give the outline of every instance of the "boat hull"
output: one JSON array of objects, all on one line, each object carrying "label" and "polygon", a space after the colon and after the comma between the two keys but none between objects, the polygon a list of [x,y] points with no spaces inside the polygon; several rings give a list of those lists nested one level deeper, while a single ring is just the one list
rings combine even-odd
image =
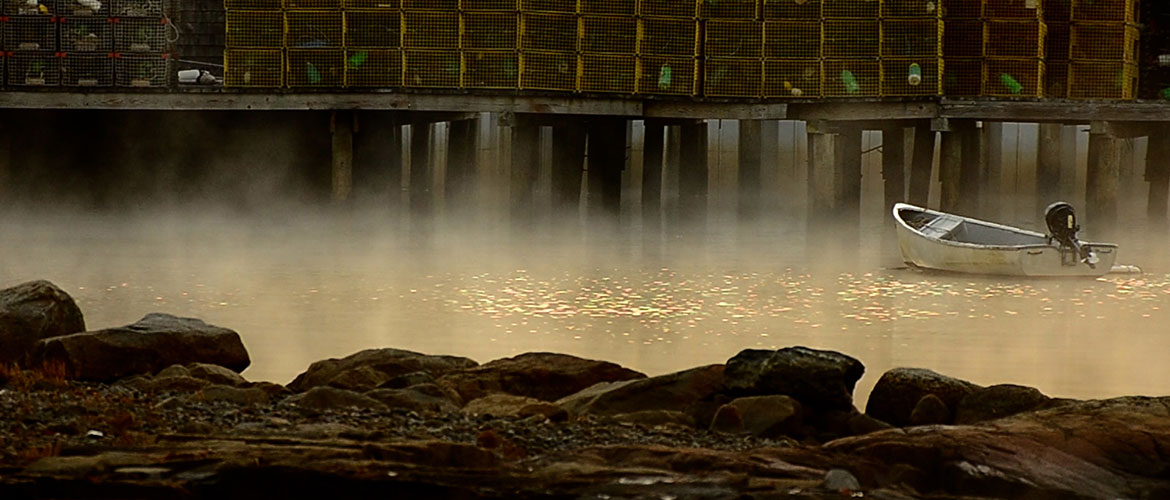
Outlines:
[{"label": "boat hull", "polygon": [[[1110,272],[1116,260],[1117,249],[1116,245],[1104,243],[1087,243],[1097,255],[1099,262],[1091,266],[1076,259],[1074,264],[1068,265],[1068,256],[1062,255],[1061,249],[1053,244],[1013,245],[980,245],[975,243],[950,241],[929,237],[907,224],[899,215],[897,206],[895,212],[899,246],[905,262],[916,267],[950,272],[992,275],[1050,277],[1102,276]],[[1038,233],[995,225],[972,219],[961,218],[965,221],[1018,231],[1022,236],[1034,237]],[[900,205],[903,209],[908,208],[936,214],[938,213],[906,205]]]}]

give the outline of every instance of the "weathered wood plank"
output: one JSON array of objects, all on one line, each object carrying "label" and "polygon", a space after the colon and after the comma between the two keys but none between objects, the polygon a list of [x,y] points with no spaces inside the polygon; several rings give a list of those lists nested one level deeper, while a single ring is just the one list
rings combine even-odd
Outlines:
[{"label": "weathered wood plank", "polygon": [[762,165],[762,128],[760,120],[743,120],[739,122],[738,137],[738,166],[737,173],[738,195],[737,199],[738,215],[741,220],[751,220],[758,216],[762,195],[761,169]]},{"label": "weathered wood plank", "polygon": [[938,115],[942,117],[1017,122],[1050,122],[1076,124],[1099,120],[1104,121],[1170,121],[1170,104],[1153,102],[1099,101],[1076,101],[962,100],[942,98],[938,106]]},{"label": "weathered wood plank", "polygon": [[355,119],[353,111],[338,111],[331,114],[332,152],[332,198],[335,203],[340,203],[348,201],[353,185],[354,135],[354,127]]}]

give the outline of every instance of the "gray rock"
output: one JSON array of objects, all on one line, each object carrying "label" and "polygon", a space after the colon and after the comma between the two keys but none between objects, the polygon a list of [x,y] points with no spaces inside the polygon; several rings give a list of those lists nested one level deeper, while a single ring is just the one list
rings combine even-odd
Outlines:
[{"label": "gray rock", "polygon": [[155,374],[156,377],[167,377],[182,376],[186,377],[191,376],[190,372],[185,366],[176,364],[167,367]]},{"label": "gray rock", "polygon": [[955,424],[969,424],[1001,418],[1046,407],[1053,400],[1034,388],[1010,384],[1000,384],[977,390],[964,397],[959,403],[955,417]]},{"label": "gray rock", "polygon": [[910,424],[916,426],[949,424],[952,420],[952,415],[951,411],[945,403],[934,394],[928,394],[919,400],[910,414]]},{"label": "gray rock", "polygon": [[203,363],[192,363],[186,367],[190,376],[208,381],[213,384],[226,385],[236,387],[242,386],[248,384],[248,381],[238,373],[222,366],[218,365]]},{"label": "gray rock", "polygon": [[201,390],[198,395],[202,400],[210,402],[226,402],[243,406],[268,404],[270,399],[268,394],[260,388],[239,388],[227,385],[211,385]]},{"label": "gray rock", "polygon": [[772,396],[758,396],[739,398],[731,401],[728,405],[736,408],[742,420],[743,429],[754,436],[767,437],[777,437],[783,435],[793,435],[801,426],[802,407],[799,402],[791,397],[780,395]]},{"label": "gray rock", "polygon": [[932,394],[939,398],[948,408],[956,408],[962,398],[981,387],[972,383],[940,374],[930,370],[915,368],[894,368],[883,374],[872,391],[866,406],[866,414],[895,426],[902,427],[912,424],[910,416],[918,402],[927,395]]},{"label": "gray rock", "polygon": [[361,409],[368,409],[380,411],[388,411],[388,407],[381,402],[367,396],[352,391],[323,386],[313,388],[303,393],[293,395],[282,401],[281,405],[292,405],[304,409],[319,411],[354,408]]},{"label": "gray rock", "polygon": [[727,362],[725,375],[728,393],[738,396],[784,395],[794,398],[802,404],[811,408],[821,410],[848,410],[852,408],[852,395],[856,382],[864,374],[864,367],[861,362],[849,356],[832,351],[810,349],[805,347],[790,347],[774,351],[749,349],[742,351]]},{"label": "gray rock", "polygon": [[[467,358],[451,356],[434,356],[399,349],[386,348],[365,350],[340,359],[328,359],[312,363],[307,370],[296,377],[287,387],[295,392],[302,392],[314,387],[329,385],[333,380],[346,372],[360,367],[367,366],[386,376],[385,382],[397,376],[420,371],[435,376],[440,376],[449,372],[474,367],[477,363]],[[378,386],[374,385],[364,389],[372,389]]]},{"label": "gray rock", "polygon": [[438,379],[440,384],[452,388],[468,401],[493,393],[504,393],[530,397],[547,401],[553,401],[578,392],[597,383],[629,380],[645,378],[644,374],[608,362],[591,360],[563,354],[547,353],[528,353],[517,356],[493,361],[480,366],[450,373]]},{"label": "gray rock", "polygon": [[[617,382],[601,383],[559,400],[555,403],[573,415],[613,415],[648,410],[665,410],[680,411],[696,417],[694,410],[699,403],[723,390],[723,365],[711,365],[649,378]],[[709,415],[707,419],[696,418],[696,421],[709,421]]]},{"label": "gray rock", "polygon": [[77,379],[104,382],[112,381],[129,375],[155,373],[171,365],[199,362],[221,365],[240,372],[249,365],[250,360],[239,336],[234,330],[209,325],[195,318],[181,318],[166,314],[152,313],[136,323],[127,326],[50,338],[37,342],[29,358],[32,363],[63,363],[71,376]]},{"label": "gray rock", "polygon": [[831,469],[826,474],[822,487],[832,491],[845,491],[852,492],[861,490],[860,483],[854,475],[848,471],[841,469]]},{"label": "gray rock", "polygon": [[458,395],[435,384],[420,384],[403,389],[392,389],[384,388],[372,390],[364,394],[385,404],[391,408],[405,409],[422,413],[445,413],[459,410],[461,402]]},{"label": "gray rock", "polygon": [[53,337],[72,334],[85,331],[85,325],[82,313],[72,298],[67,293],[48,281],[33,281],[0,290],[0,364],[22,363],[40,340]]}]

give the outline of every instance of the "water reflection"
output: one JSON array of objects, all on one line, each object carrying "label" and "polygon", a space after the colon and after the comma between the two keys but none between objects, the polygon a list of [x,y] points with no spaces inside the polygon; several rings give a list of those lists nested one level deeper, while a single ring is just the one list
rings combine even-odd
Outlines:
[{"label": "water reflection", "polygon": [[920,366],[983,384],[1016,383],[1035,386],[1050,395],[1081,398],[1170,393],[1170,366],[1162,362],[1170,341],[1164,334],[1170,283],[1158,241],[1122,242],[1124,260],[1145,266],[1148,274],[1087,280],[1023,280],[931,275],[897,268],[881,248],[868,249],[849,259],[830,258],[805,248],[797,228],[771,227],[742,238],[724,234],[602,237],[545,230],[519,239],[514,232],[448,226],[425,237],[390,228],[379,217],[324,215],[257,219],[186,213],[176,218],[23,215],[3,221],[0,285],[7,286],[29,279],[49,278],[75,296],[91,329],[127,324],[155,311],[192,316],[239,331],[254,360],[248,378],[286,383],[313,361],[382,346],[472,357],[481,362],[529,351],[554,351],[613,361],[653,375],[726,360],[742,349],[799,345],[838,350],[861,359],[868,369],[856,392],[862,402],[882,372],[896,366]]}]

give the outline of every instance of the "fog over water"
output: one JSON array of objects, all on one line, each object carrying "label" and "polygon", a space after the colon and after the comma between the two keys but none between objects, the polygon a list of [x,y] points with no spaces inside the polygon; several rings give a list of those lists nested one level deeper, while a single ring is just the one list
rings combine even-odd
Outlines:
[{"label": "fog over water", "polygon": [[1165,237],[1122,231],[1120,262],[1143,266],[1145,275],[1083,280],[1054,280],[930,275],[900,268],[891,231],[877,216],[865,219],[860,253],[808,247],[802,227],[783,218],[743,229],[715,220],[703,235],[649,237],[635,226],[611,233],[551,229],[559,224],[539,223],[541,230],[510,233],[491,221],[441,222],[423,233],[384,210],[333,211],[318,207],[311,210],[276,210],[241,213],[185,208],[163,215],[151,210],[103,214],[63,211],[50,214],[16,211],[0,214],[0,287],[35,279],[49,279],[75,297],[91,330],[128,324],[153,311],[195,317],[239,332],[253,359],[247,378],[287,383],[313,361],[381,347],[466,356],[481,363],[530,351],[551,351],[610,361],[654,375],[727,360],[742,349],[801,345],[840,351],[860,359],[867,368],[855,394],[859,408],[883,371],[898,366],[922,367],[982,384],[1013,383],[1034,386],[1051,396],[1083,398],[1170,394],[1170,335],[1170,276]]}]

